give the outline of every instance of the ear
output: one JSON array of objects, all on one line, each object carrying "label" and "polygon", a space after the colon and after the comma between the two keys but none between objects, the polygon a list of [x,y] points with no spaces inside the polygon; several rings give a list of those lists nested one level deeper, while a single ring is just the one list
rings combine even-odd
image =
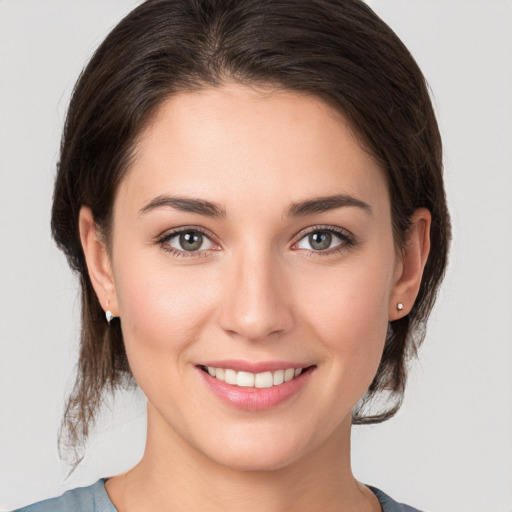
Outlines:
[{"label": "ear", "polygon": [[[418,208],[411,217],[410,229],[408,231],[405,246],[396,266],[394,279],[394,283],[388,307],[388,315],[389,321],[396,320],[408,314],[412,308],[420,288],[423,272],[428,256],[430,248],[430,236],[431,214],[426,208]],[[403,309],[399,310],[397,306],[399,303],[403,303]]]},{"label": "ear", "polygon": [[83,206],[80,211],[79,216],[79,227],[80,237],[90,279],[99,301],[104,310],[110,309],[115,316],[117,316],[118,308],[115,286],[112,270],[106,244],[102,238],[95,223],[91,209],[88,207]]}]

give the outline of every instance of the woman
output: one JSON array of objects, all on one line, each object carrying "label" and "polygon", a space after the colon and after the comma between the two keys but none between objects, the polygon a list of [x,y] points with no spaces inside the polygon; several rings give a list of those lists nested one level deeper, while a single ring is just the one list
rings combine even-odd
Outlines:
[{"label": "woman", "polygon": [[104,391],[135,381],[148,398],[148,433],[144,457],[132,470],[25,510],[249,510],[264,507],[271,510],[414,510],[355,480],[350,467],[350,425],[383,421],[398,411],[405,384],[407,361],[419,344],[446,264],[449,224],[442,179],[441,140],[423,76],[398,37],[360,1],[150,1],[139,6],[110,33],[80,78],[71,101],[63,140],[52,213],[53,236],[80,277],[83,305],[79,375],[64,418],[68,441],[76,447],[85,440]]}]

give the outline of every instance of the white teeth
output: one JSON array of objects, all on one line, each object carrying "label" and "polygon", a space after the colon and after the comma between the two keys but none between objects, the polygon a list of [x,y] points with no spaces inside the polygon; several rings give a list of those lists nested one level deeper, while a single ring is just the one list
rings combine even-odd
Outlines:
[{"label": "white teeth", "polygon": [[296,369],[292,368],[277,370],[273,372],[268,371],[255,374],[243,371],[238,372],[232,369],[209,367],[206,367],[208,374],[231,385],[236,385],[242,387],[268,388],[288,382],[302,373],[303,369],[299,368]]},{"label": "white teeth", "polygon": [[273,373],[273,385],[279,385],[283,383],[284,381],[284,375],[285,371],[283,370],[278,370]]},{"label": "white teeth", "polygon": [[291,369],[287,369],[284,374],[284,378],[285,382],[287,382],[295,377],[295,371],[292,367]]},{"label": "white teeth", "polygon": [[229,384],[236,385],[237,383],[237,372],[234,370],[230,369],[226,369],[225,372],[225,382]]},{"label": "white teeth", "polygon": [[247,372],[239,371],[237,374],[236,384],[239,386],[244,387],[253,387],[255,382],[255,375],[251,373]]},{"label": "white teeth", "polygon": [[259,373],[255,375],[255,379],[254,386],[257,388],[268,388],[273,386],[273,376],[272,372],[269,371],[265,372]]}]

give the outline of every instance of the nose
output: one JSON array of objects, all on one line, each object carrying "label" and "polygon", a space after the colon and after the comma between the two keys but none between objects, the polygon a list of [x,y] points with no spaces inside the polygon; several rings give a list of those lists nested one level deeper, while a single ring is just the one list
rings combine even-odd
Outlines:
[{"label": "nose", "polygon": [[240,254],[234,255],[229,264],[229,273],[223,283],[223,298],[219,321],[223,330],[233,336],[243,339],[255,341],[264,340],[289,331],[292,327],[294,322],[292,309],[290,289],[286,284],[285,273],[276,260],[272,255],[260,250],[247,250]]}]

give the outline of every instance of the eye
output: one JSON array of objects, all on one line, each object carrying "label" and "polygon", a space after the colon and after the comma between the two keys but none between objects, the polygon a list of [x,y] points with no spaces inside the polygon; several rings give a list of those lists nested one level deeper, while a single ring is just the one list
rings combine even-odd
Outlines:
[{"label": "eye", "polygon": [[293,249],[303,249],[318,252],[326,252],[332,249],[339,248],[342,246],[353,245],[352,239],[346,234],[341,231],[332,228],[328,229],[315,229],[304,235],[298,242],[294,244]]},{"label": "eye", "polygon": [[188,255],[185,253],[190,253],[191,256],[196,253],[213,249],[218,251],[219,247],[204,233],[197,229],[186,228],[181,230],[172,232],[165,235],[159,240],[160,245],[166,250],[182,256]]}]

